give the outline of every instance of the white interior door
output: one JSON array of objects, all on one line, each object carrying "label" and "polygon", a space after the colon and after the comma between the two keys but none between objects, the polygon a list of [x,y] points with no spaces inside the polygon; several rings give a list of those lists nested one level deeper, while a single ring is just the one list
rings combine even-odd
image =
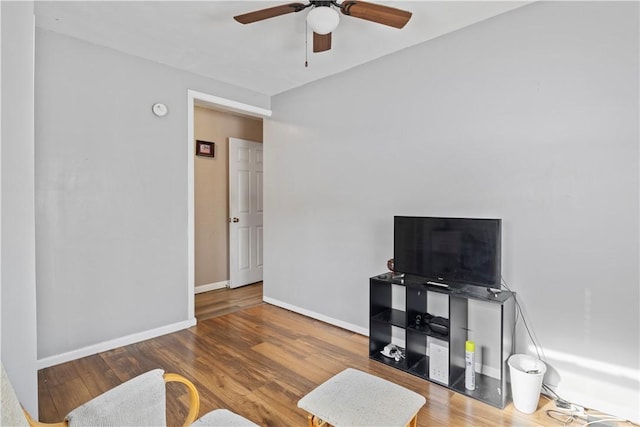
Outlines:
[{"label": "white interior door", "polygon": [[230,271],[229,286],[233,288],[261,281],[263,276],[263,144],[235,138],[229,138],[229,253]]}]

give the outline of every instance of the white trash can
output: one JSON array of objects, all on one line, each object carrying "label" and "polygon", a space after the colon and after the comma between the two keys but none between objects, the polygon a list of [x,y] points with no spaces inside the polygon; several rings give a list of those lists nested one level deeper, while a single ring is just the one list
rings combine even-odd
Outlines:
[{"label": "white trash can", "polygon": [[524,413],[529,414],[533,413],[537,409],[543,378],[546,371],[546,366],[544,362],[534,357],[523,354],[514,354],[508,360],[508,364],[510,369],[511,387],[513,402],[516,409]]}]

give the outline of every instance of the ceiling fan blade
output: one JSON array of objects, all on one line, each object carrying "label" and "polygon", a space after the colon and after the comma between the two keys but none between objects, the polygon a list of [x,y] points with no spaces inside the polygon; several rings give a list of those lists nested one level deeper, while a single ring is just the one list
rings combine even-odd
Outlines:
[{"label": "ceiling fan blade", "polygon": [[412,16],[412,13],[407,11],[382,5],[362,1],[350,0],[346,0],[340,5],[342,14],[397,28],[403,28]]},{"label": "ceiling fan blade", "polygon": [[235,20],[243,24],[247,24],[282,15],[294,12],[297,12],[304,9],[309,6],[302,3],[290,3],[268,8],[255,11],[233,17]]},{"label": "ceiling fan blade", "polygon": [[321,35],[314,32],[313,35],[313,52],[315,53],[327,51],[331,49],[332,33],[329,33],[325,35]]}]

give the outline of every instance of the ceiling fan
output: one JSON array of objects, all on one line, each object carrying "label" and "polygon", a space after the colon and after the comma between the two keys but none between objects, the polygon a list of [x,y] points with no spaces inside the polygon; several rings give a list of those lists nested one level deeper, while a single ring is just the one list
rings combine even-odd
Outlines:
[{"label": "ceiling fan", "polygon": [[345,0],[340,3],[334,0],[309,0],[308,4],[295,2],[259,10],[235,16],[235,20],[243,24],[247,24],[295,12],[299,12],[308,8],[312,8],[307,17],[307,23],[313,31],[313,52],[323,52],[331,49],[331,34],[337,27],[339,20],[337,9],[344,15],[362,19],[396,28],[403,28],[412,16],[411,12],[383,5],[363,1]]}]

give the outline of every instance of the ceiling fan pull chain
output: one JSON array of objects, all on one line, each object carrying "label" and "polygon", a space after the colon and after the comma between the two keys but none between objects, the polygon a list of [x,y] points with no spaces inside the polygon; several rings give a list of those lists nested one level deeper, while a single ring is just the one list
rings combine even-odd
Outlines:
[{"label": "ceiling fan pull chain", "polygon": [[308,25],[305,19],[305,67],[308,67]]}]

